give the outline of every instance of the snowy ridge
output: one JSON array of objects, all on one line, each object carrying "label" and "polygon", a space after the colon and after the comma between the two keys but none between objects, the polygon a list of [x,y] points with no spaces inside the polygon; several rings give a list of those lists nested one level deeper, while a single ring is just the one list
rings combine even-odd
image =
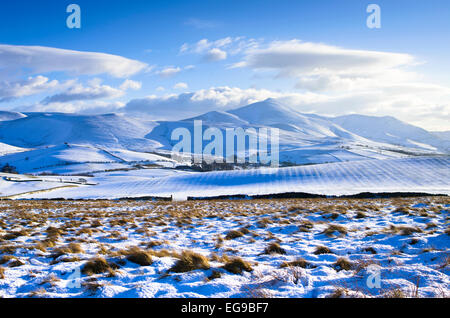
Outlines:
[{"label": "snowy ridge", "polygon": [[163,178],[141,181],[106,182],[94,187],[83,187],[75,189],[57,191],[43,195],[37,195],[38,198],[50,197],[59,198],[97,198],[142,197],[147,196],[184,198],[191,197],[210,197],[226,195],[260,195],[296,192],[330,195],[352,195],[364,192],[378,193],[383,192],[420,192],[434,194],[450,194],[450,157],[436,157],[434,158],[419,158],[380,160],[368,160],[353,162],[324,164],[275,169],[263,169],[186,174]]}]

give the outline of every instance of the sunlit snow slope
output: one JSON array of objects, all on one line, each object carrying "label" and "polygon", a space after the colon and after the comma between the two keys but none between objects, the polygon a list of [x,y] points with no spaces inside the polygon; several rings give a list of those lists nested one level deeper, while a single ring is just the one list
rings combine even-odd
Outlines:
[{"label": "sunlit snow slope", "polygon": [[136,197],[150,196],[183,198],[190,197],[209,197],[227,195],[258,195],[297,192],[305,193],[331,195],[351,195],[366,192],[378,193],[383,192],[418,192],[434,194],[450,194],[450,157],[436,157],[434,158],[420,158],[377,160],[371,160],[315,165],[288,168],[233,171],[187,174],[144,181],[134,181],[130,178],[123,182],[101,183],[96,186],[82,187],[75,189],[56,191],[35,196],[39,198],[51,197],[62,198],[103,198]]}]

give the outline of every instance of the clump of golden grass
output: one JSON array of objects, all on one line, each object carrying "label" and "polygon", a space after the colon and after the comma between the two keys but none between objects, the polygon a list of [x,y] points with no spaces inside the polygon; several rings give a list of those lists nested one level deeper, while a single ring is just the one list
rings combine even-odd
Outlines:
[{"label": "clump of golden grass", "polygon": [[377,254],[377,251],[372,247],[366,247],[362,249],[363,252],[367,252],[373,254]]},{"label": "clump of golden grass", "polygon": [[364,212],[360,211],[358,211],[356,215],[356,219],[360,219],[368,217],[367,216]]},{"label": "clump of golden grass", "polygon": [[92,295],[96,293],[98,289],[100,289],[103,285],[95,278],[89,278],[89,279],[82,283],[81,286],[83,287]]},{"label": "clump of golden grass", "polygon": [[96,257],[85,263],[81,271],[84,274],[90,276],[95,274],[99,274],[107,272],[111,272],[114,270],[111,266],[104,258],[100,257]]},{"label": "clump of golden grass", "polygon": [[348,260],[349,259],[344,258],[340,258],[335,262],[334,267],[336,270],[337,271],[346,270],[350,270],[354,267],[353,263]]},{"label": "clump of golden grass", "polygon": [[183,272],[187,272],[199,269],[206,270],[210,268],[208,259],[204,256],[196,253],[192,251],[183,251],[181,255],[179,260],[169,269],[169,272],[175,272],[179,273]]},{"label": "clump of golden grass", "polygon": [[0,279],[4,279],[5,277],[4,272],[5,274],[5,269],[2,267],[0,267]]},{"label": "clump of golden grass", "polygon": [[314,252],[315,255],[328,254],[333,254],[333,252],[328,248],[324,246],[317,246]]},{"label": "clump of golden grass", "polygon": [[43,279],[40,283],[40,285],[50,284],[52,287],[56,286],[56,283],[61,280],[54,274],[50,274],[50,275]]},{"label": "clump of golden grass", "polygon": [[51,256],[51,257],[55,259],[63,255],[70,254],[76,254],[83,253],[84,251],[79,243],[75,243],[73,242],[71,243],[70,243],[66,246],[56,248],[53,252]]},{"label": "clump of golden grass", "polygon": [[40,288],[40,289],[30,292],[28,296],[32,298],[37,297],[43,297],[47,292],[44,288]]},{"label": "clump of golden grass", "polygon": [[386,298],[406,298],[406,294],[399,288],[396,288],[389,290],[383,294],[383,297]]},{"label": "clump of golden grass", "polygon": [[222,275],[222,273],[216,270],[213,270],[211,274],[211,275],[208,276],[208,280],[212,280],[220,278]]},{"label": "clump of golden grass", "polygon": [[253,271],[253,269],[250,264],[246,261],[239,257],[235,257],[231,259],[222,267],[226,270],[234,274],[242,274],[243,272],[244,271],[249,272]]},{"label": "clump of golden grass", "polygon": [[309,268],[314,268],[314,265],[313,265],[302,258],[299,258],[295,260],[290,262],[284,262],[279,266],[282,268],[294,267]]},{"label": "clump of golden grass", "polygon": [[232,230],[230,231],[226,234],[225,239],[228,240],[234,239],[244,236],[244,235],[241,231],[237,230]]},{"label": "clump of golden grass", "polygon": [[7,263],[13,260],[17,260],[17,257],[10,255],[4,255],[4,257],[3,255],[1,259],[0,257],[0,265],[6,264]]},{"label": "clump of golden grass", "polygon": [[307,220],[303,220],[300,225],[299,227],[299,231],[302,232],[309,232],[314,228],[314,224],[311,221]]},{"label": "clump of golden grass", "polygon": [[29,235],[28,231],[24,230],[19,230],[21,231],[15,231],[8,233],[3,236],[2,237],[3,240],[13,240],[19,237],[23,236],[27,236]]},{"label": "clump of golden grass", "polygon": [[405,236],[409,236],[416,233],[421,233],[423,232],[420,228],[416,227],[401,226],[396,228],[400,231],[400,235]]},{"label": "clump of golden grass", "polygon": [[330,224],[322,233],[330,237],[335,236],[333,235],[337,232],[341,235],[346,235],[347,233],[347,229],[343,226],[342,225]]},{"label": "clump of golden grass", "polygon": [[4,245],[6,246],[1,246],[0,249],[0,253],[5,254],[14,254],[17,249],[17,246],[9,245]]},{"label": "clump of golden grass", "polygon": [[265,247],[264,254],[286,254],[285,248],[284,250],[277,242],[272,242],[274,243],[270,243],[266,248]]},{"label": "clump of golden grass", "polygon": [[127,257],[126,257],[128,261],[132,262],[141,266],[148,266],[152,265],[153,261],[150,254],[150,253],[147,252],[136,248],[129,251]]},{"label": "clump of golden grass", "polygon": [[340,287],[338,288],[336,288],[333,293],[327,296],[327,298],[342,298],[348,295],[348,290],[344,288]]}]

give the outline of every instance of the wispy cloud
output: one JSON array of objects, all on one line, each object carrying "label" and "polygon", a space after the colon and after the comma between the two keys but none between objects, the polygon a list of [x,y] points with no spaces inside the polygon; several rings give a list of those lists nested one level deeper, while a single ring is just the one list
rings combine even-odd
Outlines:
[{"label": "wispy cloud", "polygon": [[14,82],[4,81],[0,82],[0,102],[4,102],[12,100],[18,98],[32,95],[50,91],[57,88],[61,86],[58,80],[54,80],[50,81],[47,77],[41,76],[34,77],[29,77],[25,80],[13,81]]},{"label": "wispy cloud", "polygon": [[28,46],[0,45],[0,68],[2,73],[14,72],[25,69],[31,74],[40,74],[54,72],[63,72],[75,75],[93,75],[106,74],[120,78],[125,78],[145,70],[149,65],[139,61],[126,58],[121,56],[102,53],[75,51],[49,47],[37,46]]},{"label": "wispy cloud", "polygon": [[184,25],[193,27],[199,29],[208,29],[217,27],[220,24],[218,23],[213,21],[200,19],[196,18],[188,18],[184,23]]}]

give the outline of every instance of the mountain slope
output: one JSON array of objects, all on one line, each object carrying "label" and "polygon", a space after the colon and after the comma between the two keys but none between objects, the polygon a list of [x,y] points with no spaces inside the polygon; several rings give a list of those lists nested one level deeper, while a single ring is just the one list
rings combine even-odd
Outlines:
[{"label": "mountain slope", "polygon": [[[418,142],[404,141],[400,147],[398,142],[394,145],[387,143],[381,138],[373,141],[368,134],[361,136],[350,130],[342,127],[332,119],[312,114],[303,114],[289,108],[272,99],[256,103],[226,112],[210,112],[203,115],[181,121],[167,122],[161,122],[145,137],[163,144],[162,149],[170,150],[179,140],[171,140],[171,133],[178,128],[186,128],[191,134],[191,152],[194,152],[194,120],[202,120],[203,132],[207,129],[213,127],[218,129],[222,132],[224,153],[226,148],[226,129],[231,128],[253,129],[266,128],[278,128],[280,139],[280,162],[298,164],[308,164],[360,160],[371,158],[383,159],[401,157],[408,153],[427,154],[438,151],[428,145],[423,145]],[[204,148],[210,141],[203,141]],[[347,125],[357,131],[352,125]],[[251,146],[247,142],[247,147]]]},{"label": "mountain slope", "polygon": [[424,149],[435,151],[450,152],[450,142],[442,140],[431,133],[423,129],[403,122],[393,117],[388,116],[384,117],[379,117],[359,115],[347,115],[329,119],[334,123],[355,134],[375,141],[408,147]]},{"label": "mountain slope", "polygon": [[7,121],[14,120],[26,117],[27,116],[23,114],[18,112],[0,111],[0,121]]},{"label": "mountain slope", "polygon": [[25,117],[12,121],[0,122],[0,141],[14,146],[30,148],[67,143],[98,145],[116,148],[136,149],[140,151],[151,150],[158,145],[152,141],[142,138],[152,128],[137,121],[136,121],[114,114],[87,116],[71,114],[51,113],[30,113]]}]

